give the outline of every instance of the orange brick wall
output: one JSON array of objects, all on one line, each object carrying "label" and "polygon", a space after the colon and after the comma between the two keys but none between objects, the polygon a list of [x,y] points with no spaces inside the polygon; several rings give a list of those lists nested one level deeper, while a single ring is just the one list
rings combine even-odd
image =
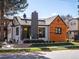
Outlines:
[{"label": "orange brick wall", "polygon": [[[67,32],[68,28],[65,24],[58,15],[55,20],[50,24],[49,29],[50,27],[50,32],[49,37],[51,41],[59,42],[66,41],[68,37]],[[56,27],[61,27],[62,29],[62,33],[60,34],[56,34],[55,31]]]}]

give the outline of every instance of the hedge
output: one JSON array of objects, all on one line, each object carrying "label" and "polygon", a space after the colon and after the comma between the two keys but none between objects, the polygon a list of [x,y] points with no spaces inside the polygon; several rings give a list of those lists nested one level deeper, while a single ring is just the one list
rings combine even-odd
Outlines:
[{"label": "hedge", "polygon": [[71,43],[36,43],[38,44],[34,43],[29,47],[43,47],[54,46],[61,46],[70,45],[74,45]]},{"label": "hedge", "polygon": [[26,40],[22,43],[45,43],[45,41],[43,40]]},{"label": "hedge", "polygon": [[79,46],[71,45],[73,46],[68,46],[64,48],[73,49],[79,49]]}]

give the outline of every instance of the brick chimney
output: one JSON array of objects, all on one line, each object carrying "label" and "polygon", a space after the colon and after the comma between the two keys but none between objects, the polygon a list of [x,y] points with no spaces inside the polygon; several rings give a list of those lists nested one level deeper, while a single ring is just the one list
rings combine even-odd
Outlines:
[{"label": "brick chimney", "polygon": [[31,22],[31,35],[32,39],[38,39],[38,14],[35,10],[33,13],[32,11],[31,19],[32,17]]}]

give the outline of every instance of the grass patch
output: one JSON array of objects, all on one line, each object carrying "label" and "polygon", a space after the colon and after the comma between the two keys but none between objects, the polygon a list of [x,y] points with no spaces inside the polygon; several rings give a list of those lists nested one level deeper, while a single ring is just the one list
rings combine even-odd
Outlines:
[{"label": "grass patch", "polygon": [[30,50],[30,52],[41,51],[41,49],[39,48],[30,48],[29,52]]},{"label": "grass patch", "polygon": [[20,52],[18,53],[23,52],[30,52],[43,51],[52,51],[61,50],[74,49],[79,49],[79,46],[76,45],[72,43],[40,43],[42,44],[38,43],[36,44],[32,44],[30,47],[32,48],[21,48],[9,49],[4,50],[6,49],[0,49],[0,53],[17,53]]},{"label": "grass patch", "polygon": [[27,49],[9,49],[5,50],[1,49],[0,52],[1,53],[11,53],[9,52],[13,53],[20,52],[26,51],[24,52],[29,52],[31,50]]},{"label": "grass patch", "polygon": [[0,49],[0,53],[14,53],[27,52],[31,52],[44,51],[50,51],[48,52],[52,51],[63,50],[75,49],[79,49],[79,46],[72,46],[74,45],[66,47],[60,46],[48,47],[44,47],[32,48],[24,48],[18,49],[20,48],[14,49],[10,49],[6,50]]},{"label": "grass patch", "polygon": [[12,49],[0,49],[0,53],[15,53],[26,52],[30,52],[41,51],[41,48],[16,48]]},{"label": "grass patch", "polygon": [[27,52],[31,52],[44,51],[49,51],[58,50],[58,48],[45,47],[41,47],[37,48],[23,48],[19,49],[21,48],[13,49],[5,49],[7,50],[3,49],[0,49],[0,53],[14,53]]}]

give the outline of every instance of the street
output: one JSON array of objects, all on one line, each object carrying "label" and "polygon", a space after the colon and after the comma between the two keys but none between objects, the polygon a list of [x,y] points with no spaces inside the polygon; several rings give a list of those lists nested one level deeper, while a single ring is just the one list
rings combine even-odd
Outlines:
[{"label": "street", "polygon": [[60,50],[62,51],[58,51],[46,52],[40,52],[40,54],[38,53],[29,53],[15,54],[5,54],[1,55],[3,54],[0,55],[0,59],[79,59],[79,50]]}]

